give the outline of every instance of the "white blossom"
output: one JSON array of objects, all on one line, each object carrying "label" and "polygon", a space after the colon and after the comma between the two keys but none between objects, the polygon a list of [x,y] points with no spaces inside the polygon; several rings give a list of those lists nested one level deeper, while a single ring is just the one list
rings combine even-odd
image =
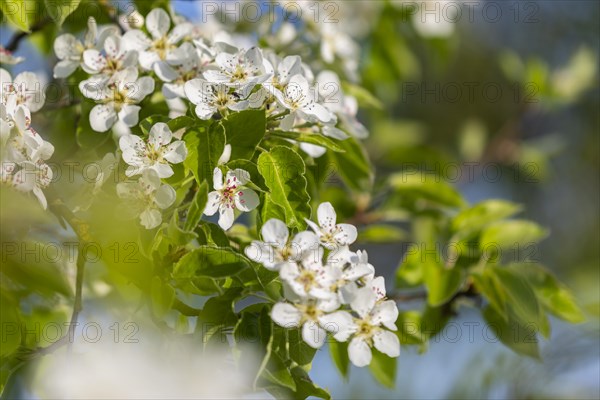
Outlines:
[{"label": "white blossom", "polygon": [[137,64],[137,59],[138,55],[136,51],[123,49],[122,38],[116,35],[109,35],[104,41],[102,51],[95,49],[88,49],[83,52],[83,60],[82,67],[88,74],[96,74],[100,73],[109,75],[129,67],[135,67]]},{"label": "white blossom", "polygon": [[144,141],[139,136],[133,135],[125,135],[120,138],[119,143],[123,159],[129,166],[126,171],[126,176],[131,176],[142,173],[146,170],[151,169],[155,171],[160,178],[168,178],[174,174],[173,170],[170,165],[180,163],[184,161],[187,155],[187,149],[184,141],[178,140],[171,142],[172,138],[172,133],[166,123],[156,123],[150,130],[148,140]]},{"label": "white blossom", "polygon": [[319,348],[324,344],[327,334],[326,327],[333,331],[333,327],[326,318],[326,314],[335,310],[328,302],[312,299],[305,300],[294,304],[280,302],[274,305],[271,311],[271,319],[277,324],[285,328],[302,328],[302,339],[309,345],[314,348]]},{"label": "white blossom", "polygon": [[175,202],[176,196],[175,190],[170,186],[166,184],[162,184],[160,179],[154,170],[146,170],[138,180],[134,182],[122,182],[117,185],[117,193],[120,198],[130,200],[125,213],[125,217],[139,217],[140,223],[147,229],[152,229],[160,225],[162,221],[162,214],[161,210],[165,210]]},{"label": "white blossom", "polygon": [[218,210],[219,214],[218,224],[222,229],[227,230],[232,226],[234,219],[234,208],[244,212],[249,212],[258,206],[259,202],[258,194],[250,189],[243,186],[250,181],[250,176],[247,171],[240,169],[231,170],[227,172],[224,181],[222,172],[219,168],[215,168],[213,172],[213,185],[215,190],[208,194],[208,201],[203,214],[210,216],[214,215]]},{"label": "white blossom", "polygon": [[152,70],[156,63],[170,62],[175,63],[179,60],[185,58],[184,50],[180,49],[179,44],[192,32],[192,25],[189,23],[176,24],[171,31],[171,20],[167,12],[159,7],[149,12],[145,20],[145,26],[150,34],[150,38],[142,31],[138,29],[130,30],[124,34],[123,39],[124,45],[126,49],[139,51],[139,62],[142,68],[146,70]]},{"label": "white blossom", "polygon": [[41,79],[35,73],[27,71],[20,73],[13,80],[9,72],[0,68],[0,100],[6,107],[9,113],[13,113],[17,106],[24,105],[32,112],[39,111],[43,106],[45,102],[45,96]]},{"label": "white blossom", "polygon": [[[322,317],[321,322],[335,324],[338,329],[333,336],[337,341],[350,341],[348,348],[348,354],[351,362],[358,367],[366,366],[371,362],[372,356],[371,347],[375,347],[379,351],[391,357],[398,357],[400,353],[400,345],[398,337],[393,331],[397,330],[395,323],[398,317],[398,308],[393,300],[379,300],[370,286],[359,289],[359,293],[351,304],[353,310],[358,314],[358,318],[352,318],[348,312],[342,310],[334,318]],[[338,315],[344,313],[343,318]]]},{"label": "white blossom", "polygon": [[118,27],[110,25],[103,27],[98,27],[94,17],[89,17],[87,22],[88,28],[82,42],[73,35],[68,33],[60,35],[55,39],[54,46],[54,51],[59,61],[54,68],[54,78],[65,78],[71,75],[82,63],[84,52],[89,49],[94,49],[98,50],[102,47],[104,40],[107,36],[118,34]]},{"label": "white blossom", "polygon": [[234,54],[224,52],[218,53],[214,61],[219,70],[208,70],[204,72],[204,78],[211,83],[223,84],[227,86],[235,87],[240,92],[246,94],[256,85],[265,82],[270,76],[267,72],[261,51],[256,46],[247,50],[240,50]]},{"label": "white blossom", "polygon": [[334,249],[340,246],[345,246],[353,243],[357,237],[357,228],[350,224],[336,224],[336,213],[330,202],[325,202],[320,204],[317,210],[317,217],[319,225],[309,220],[306,220],[307,223],[319,237],[324,246],[329,249]]},{"label": "white blossom", "polygon": [[209,119],[217,112],[224,114],[225,110],[241,111],[248,108],[248,102],[239,98],[241,97],[228,86],[224,84],[213,84],[201,79],[195,79],[186,82],[184,88],[186,96],[192,103],[196,105],[195,111],[199,118],[204,119]]},{"label": "white blossom", "polygon": [[262,264],[266,268],[270,270],[278,270],[286,264],[300,262],[305,259],[310,259],[313,254],[317,253],[315,260],[319,258],[318,252],[319,242],[317,237],[314,233],[307,231],[299,232],[290,240],[288,228],[283,221],[276,219],[270,219],[261,227],[261,233],[263,241],[253,241],[245,250],[245,254],[252,260]]},{"label": "white blossom", "polygon": [[330,121],[335,117],[323,106],[315,101],[314,91],[310,89],[308,80],[302,75],[298,74],[291,77],[288,82],[282,90],[273,89],[273,93],[280,105],[286,109],[290,110],[290,114],[285,119],[292,119],[298,116],[306,120],[313,122],[319,122],[326,123]]},{"label": "white blossom", "polygon": [[116,73],[109,78],[99,75],[81,82],[79,86],[80,90],[85,97],[95,100],[99,103],[91,110],[89,118],[92,129],[98,132],[106,132],[118,121],[122,121],[125,125],[130,127],[138,124],[140,108],[137,104],[154,91],[154,80],[150,77],[146,76],[138,78],[138,72],[136,68],[130,67]]}]

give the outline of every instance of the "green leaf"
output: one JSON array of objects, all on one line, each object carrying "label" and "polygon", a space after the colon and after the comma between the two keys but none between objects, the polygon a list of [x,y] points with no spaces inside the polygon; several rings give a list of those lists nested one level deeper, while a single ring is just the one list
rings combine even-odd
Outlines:
[{"label": "green leaf", "polygon": [[396,287],[406,287],[417,286],[423,282],[425,264],[432,261],[423,254],[421,252],[421,247],[417,244],[411,244],[405,254],[404,258],[396,272]]},{"label": "green leaf", "polygon": [[248,267],[249,264],[245,257],[229,248],[221,248],[217,247],[201,246],[182,257],[175,266],[173,272],[173,277],[177,280],[182,280],[191,279],[197,277],[224,278],[235,274]]},{"label": "green leaf", "polygon": [[206,237],[208,243],[214,245],[218,247],[231,247],[229,239],[224,231],[217,225],[211,222],[201,221],[199,225]]},{"label": "green leaf", "polygon": [[509,217],[518,212],[523,208],[519,205],[508,201],[493,199],[484,201],[462,211],[457,214],[452,220],[452,229],[456,232],[462,232],[464,237],[470,233],[479,231],[491,222]]},{"label": "green leaf", "polygon": [[264,370],[263,375],[267,380],[271,382],[289,389],[296,392],[296,383],[291,374],[289,369],[287,368],[283,359],[276,353],[272,353],[268,364],[266,369]]},{"label": "green leaf", "polygon": [[535,329],[531,326],[524,326],[509,313],[507,322],[496,312],[494,308],[488,306],[483,310],[483,315],[488,327],[492,330],[500,341],[517,353],[535,358],[540,359],[539,347]]},{"label": "green leaf", "polygon": [[28,17],[32,15],[41,15],[45,10],[41,9],[41,3],[31,0],[17,0],[13,1],[4,1],[0,2],[0,10],[4,19],[5,17],[9,22],[22,31],[26,32],[30,32],[30,27],[33,23]]},{"label": "green leaf", "polygon": [[546,330],[547,326],[544,315],[540,307],[535,294],[528,282],[520,276],[512,269],[502,267],[488,266],[487,268],[494,274],[506,294],[507,306],[514,316],[521,324],[526,326],[532,324],[545,336],[549,336],[549,331]]},{"label": "green leaf", "polygon": [[570,291],[555,278],[550,272],[540,265],[528,263],[522,264],[513,264],[507,267],[524,278],[531,286],[536,294],[538,300],[543,307],[549,312],[562,319],[572,323],[579,323],[585,321],[585,316],[575,301]]},{"label": "green leaf", "polygon": [[46,10],[47,15],[54,20],[57,26],[61,26],[67,17],[75,11],[80,4],[81,0],[45,0]]},{"label": "green leaf", "polygon": [[196,331],[202,338],[202,342],[206,348],[211,338],[215,338],[221,344],[226,343],[226,337],[224,335],[217,336],[218,333],[222,333],[225,328],[237,326],[238,319],[234,311],[234,307],[235,301],[241,296],[241,288],[233,288],[226,291],[224,294],[208,299],[198,316],[198,322],[196,326]]},{"label": "green leaf", "polygon": [[382,353],[375,349],[372,349],[372,360],[368,367],[376,380],[383,385],[389,388],[393,388],[395,384],[395,380],[397,367],[397,358],[392,358]]},{"label": "green leaf", "polygon": [[324,147],[331,150],[335,152],[345,152],[345,150],[333,140],[321,134],[315,133],[304,133],[288,131],[273,131],[269,133],[278,137],[294,140],[298,142],[302,142],[316,145]]},{"label": "green leaf", "polygon": [[406,239],[408,235],[405,231],[398,227],[390,225],[380,224],[373,224],[359,231],[358,238],[358,242],[377,243],[390,243],[399,242]]},{"label": "green leaf", "polygon": [[[351,137],[337,144],[345,151],[343,153],[329,151],[327,154],[329,165],[333,167],[335,173],[340,176],[346,185],[351,189],[359,191],[369,191],[372,189],[374,177],[374,169],[371,164],[364,148],[357,140]],[[325,179],[325,177],[316,177],[320,179]]]},{"label": "green leaf", "polygon": [[316,349],[313,348],[307,344],[302,338],[301,329],[291,329],[287,331],[288,344],[289,352],[290,359],[294,361],[301,366],[310,365],[316,353]]},{"label": "green leaf", "polygon": [[155,276],[152,280],[151,289],[152,309],[156,316],[160,318],[164,317],[171,308],[175,297],[175,290],[169,285],[163,282],[159,277]]},{"label": "green leaf", "polygon": [[244,159],[251,160],[258,145],[264,137],[266,130],[266,116],[264,110],[244,110],[244,111],[233,113],[227,116],[222,122],[225,132],[227,143],[231,145],[232,149],[231,154],[231,160]]},{"label": "green leaf", "polygon": [[173,244],[177,246],[184,246],[188,244],[197,238],[197,234],[190,230],[180,228],[180,226],[178,213],[173,213],[173,214],[166,229],[166,236],[168,241]]},{"label": "green leaf", "polygon": [[427,288],[428,298],[428,304],[432,306],[438,306],[444,304],[456,294],[464,282],[464,275],[463,270],[455,267],[453,268],[447,268],[440,262],[427,262],[424,267],[424,281]]},{"label": "green leaf", "polygon": [[205,207],[208,199],[208,185],[206,181],[203,181],[198,187],[188,211],[184,226],[184,229],[188,231],[193,230],[197,226],[200,221]]},{"label": "green leaf", "polygon": [[348,353],[348,342],[339,342],[334,340],[330,340],[328,344],[329,351],[332,359],[337,369],[344,378],[348,379],[349,367],[350,363]]},{"label": "green leaf", "polygon": [[420,313],[416,311],[404,311],[399,314],[399,317],[396,322],[396,326],[398,327],[398,335],[401,344],[414,345],[423,345],[425,342],[425,333],[422,329],[422,317]]},{"label": "green leaf", "polygon": [[187,130],[192,128],[198,122],[193,119],[187,116],[180,116],[173,119],[168,120],[167,124],[171,131],[174,133],[182,129],[186,129]]},{"label": "green leaf", "polygon": [[2,344],[0,347],[0,356],[3,358],[15,352],[19,348],[21,341],[21,325],[17,311],[18,309],[18,304],[16,304],[8,297],[1,293],[0,296],[0,324],[2,331]]},{"label": "green leaf", "polygon": [[464,201],[458,191],[449,184],[436,175],[428,174],[418,171],[411,171],[398,173],[391,175],[389,179],[390,184],[396,193],[409,198],[415,201],[422,199],[448,207],[460,207],[464,205]]},{"label": "green leaf", "polygon": [[283,209],[286,219],[287,226],[299,229],[304,229],[305,225],[304,218],[310,218],[311,210],[310,205],[310,198],[307,192],[307,182],[305,176],[305,166],[301,157],[291,149],[281,146],[275,146],[268,152],[262,153],[258,159],[258,167],[259,171],[265,180],[266,185],[270,191],[269,196],[271,201],[279,206]]},{"label": "green leaf", "polygon": [[316,385],[310,378],[307,372],[302,368],[296,365],[291,371],[296,387],[296,393],[294,397],[298,399],[305,399],[309,397],[316,397],[327,400],[331,398],[330,394],[325,390]]},{"label": "green leaf", "polygon": [[478,292],[484,295],[487,299],[492,307],[494,307],[497,314],[502,317],[506,321],[508,321],[506,302],[506,294],[497,277],[490,269],[486,268],[481,272],[475,272],[470,275]]},{"label": "green leaf", "polygon": [[191,127],[189,131],[184,134],[183,139],[185,141],[188,151],[188,155],[184,161],[184,166],[194,174],[196,180],[199,184],[204,181],[208,182],[209,188],[213,188],[213,172],[223,152],[225,144],[225,135],[222,127],[218,124],[212,125],[210,120]]},{"label": "green leaf", "polygon": [[274,203],[269,195],[265,195],[263,198],[259,207],[259,212],[260,222],[257,227],[257,231],[259,231],[263,224],[270,219],[275,218],[284,221],[286,220],[285,215],[283,208]]},{"label": "green leaf", "polygon": [[534,222],[522,220],[511,220],[507,221],[501,221],[491,224],[483,230],[480,240],[480,249],[489,251],[493,249],[500,251],[515,247],[520,248],[538,242],[548,234],[548,231]]}]

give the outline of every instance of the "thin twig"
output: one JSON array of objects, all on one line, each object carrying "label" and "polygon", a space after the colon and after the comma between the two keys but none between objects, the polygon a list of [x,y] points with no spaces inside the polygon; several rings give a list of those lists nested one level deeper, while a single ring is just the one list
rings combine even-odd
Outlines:
[{"label": "thin twig", "polygon": [[6,45],[4,49],[12,53],[16,51],[22,39],[23,39],[33,33],[41,30],[47,25],[52,22],[51,18],[47,17],[37,22],[31,27],[29,32],[20,31],[14,33],[7,45]]}]

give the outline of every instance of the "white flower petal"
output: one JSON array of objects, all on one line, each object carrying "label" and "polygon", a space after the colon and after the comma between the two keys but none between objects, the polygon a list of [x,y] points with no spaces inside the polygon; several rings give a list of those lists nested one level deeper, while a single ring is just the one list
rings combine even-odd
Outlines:
[{"label": "white flower petal", "polygon": [[223,175],[221,170],[218,167],[213,170],[213,186],[216,191],[220,190],[224,188]]},{"label": "white flower petal", "polygon": [[246,188],[239,191],[234,196],[235,204],[238,209],[245,212],[248,212],[256,208],[260,203],[258,195],[251,189]]},{"label": "white flower petal", "polygon": [[184,141],[180,140],[172,143],[168,145],[167,151],[163,156],[168,162],[175,164],[183,162],[186,158],[188,153],[187,148]]},{"label": "white flower petal", "polygon": [[168,184],[163,185],[156,191],[154,200],[157,205],[160,209],[165,209],[171,206],[175,201],[176,197],[176,193],[174,189]]},{"label": "white flower petal", "polygon": [[336,224],[336,217],[337,219],[336,213],[331,203],[325,202],[320,204],[317,210],[317,216],[319,224],[323,229],[329,230],[333,229]]},{"label": "white flower petal", "polygon": [[223,205],[222,204],[220,208],[219,206],[219,218],[218,223],[221,228],[226,231],[227,230],[232,226],[235,218],[234,211],[232,208],[227,207]]},{"label": "white flower petal", "polygon": [[67,33],[59,36],[55,40],[53,45],[54,51],[56,55],[59,60],[64,60],[70,57],[76,56],[78,53],[77,49],[80,44],[79,40],[72,34]]},{"label": "white flower petal", "polygon": [[92,108],[89,115],[91,128],[98,132],[105,132],[109,130],[115,123],[118,119],[117,113],[115,112],[114,108],[106,104],[98,104]]},{"label": "white flower petal", "polygon": [[325,342],[327,334],[325,330],[321,327],[314,321],[309,321],[304,323],[302,327],[302,337],[305,342],[310,346],[316,349],[320,348]]},{"label": "white flower petal", "polygon": [[360,317],[363,318],[372,310],[375,305],[376,297],[370,287],[364,287],[359,289],[355,292],[353,297],[350,301],[350,305],[353,310],[357,312]]},{"label": "white flower petal", "polygon": [[355,242],[357,238],[357,231],[356,227],[350,224],[346,224],[342,223],[337,225],[338,231],[334,236],[335,240],[342,245],[347,245],[351,244]]},{"label": "white flower petal", "polygon": [[54,67],[53,71],[53,75],[55,79],[65,78],[71,75],[80,65],[79,61],[63,60],[57,63]]},{"label": "white flower petal", "polygon": [[152,35],[154,39],[159,39],[165,36],[169,30],[171,23],[170,18],[166,11],[160,8],[155,8],[147,14],[145,22],[148,32]]},{"label": "white flower petal", "polygon": [[250,181],[250,173],[240,168],[229,171],[227,174],[226,179],[227,180],[226,184],[230,182],[236,182],[238,186],[244,185]]},{"label": "white flower petal", "polygon": [[153,209],[145,209],[140,215],[140,221],[143,226],[147,229],[152,229],[160,225],[162,221],[162,216],[159,210]]},{"label": "white flower petal", "polygon": [[350,361],[357,367],[363,367],[369,365],[372,359],[372,353],[370,348],[366,341],[359,337],[354,337],[350,342],[348,349],[348,353]]},{"label": "white flower petal", "polygon": [[373,339],[373,343],[375,348],[381,352],[391,357],[398,357],[400,354],[400,343],[397,335],[389,331],[385,330],[380,330],[374,334]]},{"label": "white flower petal", "polygon": [[273,218],[266,221],[263,225],[261,229],[262,238],[266,243],[273,244],[282,249],[287,243],[289,236],[289,231],[285,223],[278,219]]},{"label": "white flower petal", "polygon": [[203,212],[205,215],[210,216],[214,215],[218,210],[220,205],[221,199],[221,194],[217,191],[213,191],[208,194],[208,198],[207,203]]},{"label": "white flower petal", "polygon": [[167,145],[171,142],[172,137],[172,133],[167,124],[166,123],[158,122],[152,126],[149,133],[149,137],[148,141],[150,145],[156,148]]},{"label": "white flower petal", "polygon": [[334,338],[338,341],[343,342],[347,341],[351,335],[355,332],[357,328],[355,323],[351,314],[345,311],[339,311],[328,314],[325,314],[319,317],[319,322],[324,329],[332,333]]},{"label": "white flower petal", "polygon": [[[395,323],[398,317],[399,313],[396,303],[392,300],[386,300],[376,305],[372,313],[371,320],[374,325],[382,324],[386,327],[391,330],[397,330]],[[368,289],[372,292],[372,289],[366,287],[362,289]]]},{"label": "white flower petal", "polygon": [[293,305],[286,303],[278,303],[273,306],[271,313],[271,319],[277,324],[285,328],[298,327],[303,314]]},{"label": "white flower petal", "polygon": [[124,105],[119,112],[118,115],[119,120],[123,122],[127,127],[132,127],[138,124],[139,120],[139,112],[141,109],[141,107],[136,105]]}]

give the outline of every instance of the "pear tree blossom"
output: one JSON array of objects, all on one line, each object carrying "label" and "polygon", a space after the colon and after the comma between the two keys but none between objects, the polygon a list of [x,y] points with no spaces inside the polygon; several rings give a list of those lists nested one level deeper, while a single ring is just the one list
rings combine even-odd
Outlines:
[{"label": "pear tree blossom", "polygon": [[6,106],[9,113],[13,112],[17,106],[22,105],[32,112],[37,112],[42,108],[45,102],[45,96],[41,78],[33,72],[26,71],[19,74],[13,80],[9,72],[0,68],[0,99]]},{"label": "pear tree blossom", "polygon": [[222,115],[226,113],[226,110],[240,111],[248,108],[248,101],[241,99],[239,95],[228,86],[224,84],[213,84],[201,79],[194,79],[185,83],[184,89],[187,97],[192,103],[196,105],[195,111],[199,118],[206,120],[211,118],[214,114],[218,112]]},{"label": "pear tree blossom", "polygon": [[124,216],[134,218],[139,217],[140,223],[147,229],[153,229],[160,225],[162,221],[162,211],[168,208],[175,202],[176,194],[174,189],[170,186],[162,183],[158,175],[154,170],[148,169],[142,173],[142,176],[136,181],[118,183],[116,188],[118,196],[129,202],[125,212]]},{"label": "pear tree blossom", "polygon": [[82,67],[88,74],[96,74],[101,73],[109,76],[119,71],[129,67],[136,67],[138,54],[136,50],[125,50],[122,44],[122,37],[115,35],[109,35],[104,41],[102,52],[96,49],[88,49],[83,52],[83,60]]},{"label": "pear tree blossom", "polygon": [[146,70],[152,70],[157,63],[164,63],[175,62],[185,57],[185,49],[180,47],[181,42],[191,34],[192,24],[186,22],[175,25],[171,30],[171,19],[166,11],[160,8],[155,8],[145,17],[145,26],[150,35],[150,38],[142,31],[138,29],[134,29],[127,31],[123,37],[124,47],[129,50],[136,50],[139,54],[139,63],[142,68]]},{"label": "pear tree blossom", "polygon": [[324,246],[329,249],[334,249],[339,246],[345,246],[354,243],[357,237],[357,229],[352,225],[343,223],[341,224],[336,224],[336,213],[330,202],[324,202],[319,205],[317,212],[318,220],[319,224],[318,225],[312,221],[306,220],[307,223],[319,237]]},{"label": "pear tree blossom", "polygon": [[172,133],[167,124],[163,123],[156,123],[150,130],[148,140],[144,141],[139,136],[133,135],[126,135],[121,137],[119,143],[123,159],[129,166],[126,171],[126,175],[129,176],[140,174],[147,170],[154,170],[157,174],[159,178],[168,178],[174,174],[171,164],[177,164],[183,162],[187,155],[187,149],[183,140],[172,141]]},{"label": "pear tree blossom", "polygon": [[87,23],[88,29],[84,36],[82,41],[70,33],[66,33],[61,35],[56,38],[53,45],[55,53],[59,61],[54,67],[54,78],[65,78],[71,75],[77,68],[82,67],[84,54],[86,50],[92,50],[99,51],[103,46],[105,38],[109,36],[118,34],[118,28],[112,25],[102,26],[98,26],[96,21],[93,17],[89,17]]},{"label": "pear tree blossom", "polygon": [[218,54],[215,59],[215,63],[218,69],[210,69],[204,72],[204,78],[211,83],[223,84],[227,86],[234,87],[242,93],[246,93],[256,85],[267,81],[271,75],[267,71],[268,66],[263,57],[261,49],[254,47],[247,50],[242,49],[233,54],[223,52]]},{"label": "pear tree blossom", "polygon": [[300,302],[294,303],[281,302],[274,305],[271,312],[271,317],[274,322],[279,325],[286,328],[296,328],[301,327],[302,331],[302,337],[305,343],[314,348],[320,348],[325,342],[327,335],[326,326],[330,329],[334,328],[325,317],[330,313],[335,310],[335,306],[332,307],[329,302],[312,299],[307,299]]},{"label": "pear tree blossom", "polygon": [[270,270],[278,270],[287,264],[294,264],[308,258],[309,260],[318,247],[318,239],[314,233],[307,231],[299,232],[290,241],[289,231],[286,225],[283,221],[273,218],[264,223],[261,229],[263,241],[254,240],[245,250],[245,254],[252,260],[261,264],[266,268]]},{"label": "pear tree blossom", "polygon": [[89,116],[91,128],[98,132],[106,132],[119,120],[127,126],[136,126],[139,120],[139,112],[141,108],[138,104],[148,95],[154,91],[155,84],[153,78],[146,76],[139,77],[137,68],[130,67],[115,73],[111,77],[95,76],[80,83],[79,88],[83,95],[99,103],[91,111]]},{"label": "pear tree blossom", "polygon": [[285,118],[294,118],[298,116],[306,120],[325,123],[332,121],[334,117],[324,106],[315,101],[315,95],[311,89],[308,81],[302,74],[297,74],[290,78],[289,81],[282,90],[274,89],[274,95],[281,106],[290,111],[290,115]]},{"label": "pear tree blossom", "polygon": [[240,169],[231,170],[227,172],[224,180],[222,170],[218,167],[213,170],[213,185],[215,190],[208,194],[208,202],[204,211],[204,215],[211,216],[219,211],[219,225],[222,229],[227,230],[232,226],[235,218],[234,211],[236,209],[243,212],[249,212],[258,206],[259,202],[259,198],[255,191],[244,186],[250,181],[250,175],[247,171]]}]

